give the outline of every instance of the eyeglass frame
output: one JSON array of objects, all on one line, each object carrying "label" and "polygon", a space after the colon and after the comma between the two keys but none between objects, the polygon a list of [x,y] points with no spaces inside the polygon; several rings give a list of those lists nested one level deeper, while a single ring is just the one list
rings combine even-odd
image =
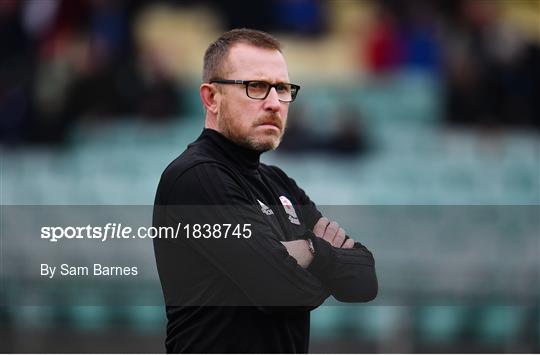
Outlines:
[{"label": "eyeglass frame", "polygon": [[[291,85],[291,89],[296,89],[293,97],[292,92],[294,90],[291,90],[291,101],[285,101],[278,98],[279,102],[288,103],[294,102],[298,93],[300,89],[300,85],[289,83],[284,83],[282,82],[273,84],[263,80],[244,80],[222,79],[209,80],[210,84],[214,83],[223,84],[236,84],[245,86],[246,94],[249,98],[256,100],[265,100],[268,96],[272,88],[275,88],[277,93],[277,85]],[[268,89],[264,97],[260,98],[255,98],[250,96],[248,92],[248,85],[253,82],[262,82],[268,84]]]}]

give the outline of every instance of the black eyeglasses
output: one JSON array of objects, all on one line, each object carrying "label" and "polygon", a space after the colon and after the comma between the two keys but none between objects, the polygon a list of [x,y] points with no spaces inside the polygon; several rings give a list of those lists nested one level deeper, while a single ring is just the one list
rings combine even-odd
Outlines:
[{"label": "black eyeglasses", "polygon": [[209,81],[209,83],[230,84],[236,84],[245,85],[247,96],[253,99],[262,100],[266,99],[272,87],[276,89],[279,101],[286,103],[293,102],[295,99],[300,88],[299,85],[288,83],[280,83],[272,84],[266,81],[252,80],[233,80],[218,79]]}]

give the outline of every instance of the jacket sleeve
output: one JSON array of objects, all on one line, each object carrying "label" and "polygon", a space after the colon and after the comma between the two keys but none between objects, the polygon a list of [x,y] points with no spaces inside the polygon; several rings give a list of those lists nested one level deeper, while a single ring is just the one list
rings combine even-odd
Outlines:
[{"label": "jacket sleeve", "polygon": [[375,268],[373,255],[366,247],[356,241],[354,247],[350,249],[335,248],[326,241],[316,236],[311,232],[308,232],[308,238],[312,240],[316,254],[320,253],[329,254],[334,254],[333,261],[325,265],[318,263],[312,263],[307,269],[322,280],[322,281],[336,299],[342,302],[367,302],[372,300],[377,296],[378,290],[378,283]]},{"label": "jacket sleeve", "polygon": [[[378,283],[375,268],[375,263],[373,255],[365,246],[358,242],[350,249],[335,248],[324,240],[314,235],[312,231],[317,221],[323,216],[315,204],[292,178],[286,177],[296,194],[296,198],[302,210],[308,230],[304,238],[312,240],[316,254],[324,254],[325,258],[320,258],[309,266],[308,270],[321,279],[334,297],[340,302],[367,302],[374,299],[378,292]],[[287,177],[280,169],[276,168],[282,176]]]},{"label": "jacket sleeve", "polygon": [[[278,237],[264,219],[259,206],[253,205],[239,181],[224,167],[216,163],[203,163],[187,170],[171,184],[171,188],[166,193],[166,208],[159,219],[154,216],[154,224],[174,226],[178,223],[196,225],[220,225],[221,233],[225,233],[224,226],[232,225],[227,237],[196,238],[184,236],[173,241],[189,248],[199,255],[237,286],[252,304],[264,310],[271,310],[275,307],[305,307],[312,309],[322,304],[329,295],[328,291],[318,278],[299,266],[294,258],[290,256]],[[240,226],[241,232],[248,225],[250,238],[238,237],[232,234],[235,226]],[[325,263],[325,255],[318,256],[320,262]]]}]

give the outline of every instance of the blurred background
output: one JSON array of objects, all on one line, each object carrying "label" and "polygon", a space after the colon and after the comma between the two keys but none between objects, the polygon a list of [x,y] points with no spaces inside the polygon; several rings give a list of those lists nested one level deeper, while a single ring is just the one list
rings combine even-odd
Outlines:
[{"label": "blurred background", "polygon": [[[330,304],[313,311],[311,352],[535,352],[540,350],[539,208],[540,200],[540,0],[388,0],[382,1],[266,0],[256,1],[36,0],[0,0],[0,204],[6,212],[8,206],[89,205],[151,205],[162,170],[202,132],[204,118],[198,92],[204,51],[222,32],[239,26],[267,30],[282,40],[292,82],[303,86],[296,101],[290,107],[288,129],[281,148],[264,156],[262,161],[280,166],[321,206],[400,206],[400,211],[412,211],[406,206],[453,206],[428,216],[430,231],[419,241],[392,239],[413,226],[393,225],[378,214],[362,221],[371,227],[371,235],[355,237],[375,252],[383,296],[423,300],[416,305],[388,302],[372,306],[337,307]],[[74,305],[10,305],[10,299],[28,296],[26,292],[17,293],[17,278],[5,271],[31,257],[2,251],[0,327],[2,352],[164,352],[164,314],[154,273],[140,288],[149,290],[149,301],[134,306]],[[478,292],[484,285],[460,282],[463,274],[446,275],[442,269],[469,265],[498,274],[509,263],[518,269],[528,302],[500,301],[515,290],[501,285],[494,294]],[[460,238],[451,241],[455,228],[448,210],[456,211],[456,206],[497,206],[497,213],[474,215],[466,208],[460,210]],[[435,256],[448,247],[458,256],[442,266],[414,244],[428,239]],[[439,280],[442,286],[418,290],[406,277],[420,270]],[[457,305],[440,302],[453,287],[469,298]],[[138,251],[153,269],[151,245]],[[91,249],[71,255],[92,259]],[[10,221],[4,215],[0,227],[5,232]],[[25,223],[39,225],[40,219],[28,219]],[[18,235],[2,233],[4,241]],[[468,248],[467,258],[458,257]],[[463,243],[467,237],[477,244]]]}]

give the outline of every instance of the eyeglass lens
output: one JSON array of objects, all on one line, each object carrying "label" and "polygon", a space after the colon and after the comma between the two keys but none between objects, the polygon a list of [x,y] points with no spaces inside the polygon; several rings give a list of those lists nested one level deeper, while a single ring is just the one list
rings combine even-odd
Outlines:
[{"label": "eyeglass lens", "polygon": [[[247,93],[249,97],[256,99],[264,99],[268,94],[270,90],[270,84],[266,82],[262,81],[252,81],[247,86]],[[286,101],[291,101],[294,99],[294,95],[292,85],[288,84],[277,84],[275,87],[279,100]]]}]

